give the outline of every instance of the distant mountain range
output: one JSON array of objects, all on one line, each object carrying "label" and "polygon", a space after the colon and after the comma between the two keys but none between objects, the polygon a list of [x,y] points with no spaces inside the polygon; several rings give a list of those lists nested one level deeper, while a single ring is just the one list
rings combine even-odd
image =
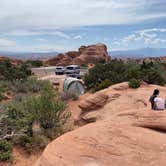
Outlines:
[{"label": "distant mountain range", "polygon": [[166,56],[166,48],[143,48],[141,49],[129,50],[111,51],[109,52],[113,59],[114,58],[123,58],[121,59],[125,58],[123,59],[128,58],[139,58],[154,57]]},{"label": "distant mountain range", "polygon": [[5,56],[16,59],[28,60],[26,59],[30,60],[34,59],[33,60],[39,59],[40,60],[45,59],[56,56],[58,53],[59,52],[44,52],[46,53],[40,52],[35,53],[37,52],[10,52],[0,51],[0,56]]},{"label": "distant mountain range", "polygon": [[[166,48],[141,48],[143,49],[128,50],[124,50],[110,51],[109,54],[110,54],[112,58],[120,58],[124,59],[129,58],[138,58],[155,57],[166,56]],[[7,57],[13,58],[25,60],[30,59],[45,59],[53,57],[57,55],[59,53],[57,52],[44,52],[46,53],[40,52],[42,53],[38,52],[10,52],[0,51],[0,56],[9,56]]]}]

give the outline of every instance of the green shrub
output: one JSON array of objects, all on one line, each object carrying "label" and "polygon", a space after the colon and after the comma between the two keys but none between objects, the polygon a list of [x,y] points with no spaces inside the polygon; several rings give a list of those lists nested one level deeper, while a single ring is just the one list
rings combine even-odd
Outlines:
[{"label": "green shrub", "polygon": [[26,88],[27,86],[27,91],[34,93],[36,93],[40,91],[43,87],[43,85],[45,82],[46,81],[36,80],[38,79],[31,77],[33,78],[27,78],[29,79],[25,82]]},{"label": "green shrub", "polygon": [[110,80],[107,79],[105,80],[100,83],[96,84],[95,89],[94,87],[94,91],[98,91],[109,87],[111,84]]},{"label": "green shrub", "polygon": [[66,93],[61,93],[61,99],[62,101],[66,101],[71,99],[75,101],[79,99],[79,95],[78,94]]},{"label": "green shrub", "polygon": [[155,84],[164,86],[162,85],[166,84],[166,80],[162,75],[162,71],[159,71],[155,69],[146,69],[148,70],[144,70],[142,73],[142,80],[150,84]]},{"label": "green shrub", "polygon": [[3,161],[10,160],[12,157],[12,146],[9,142],[5,141],[0,141],[0,162]]},{"label": "green shrub", "polygon": [[47,136],[47,134],[51,135],[51,139],[54,136],[59,135],[63,127],[63,126],[67,119],[70,115],[70,113],[65,110],[65,105],[59,98],[59,94],[55,93],[51,86],[46,86],[46,83],[41,92],[41,93],[35,96],[31,96],[20,98],[20,100],[14,101],[8,105],[6,107],[6,116],[0,120],[5,126],[2,128],[9,128],[17,134],[17,137],[13,138],[14,143],[16,143],[21,144],[21,145],[30,147],[31,142],[30,144],[29,140],[34,137],[33,136],[33,132],[32,125],[34,121],[38,122],[43,133]]},{"label": "green shrub", "polygon": [[61,127],[62,129],[63,125],[66,121],[70,115],[70,113],[65,110],[65,104],[60,100],[58,95],[54,93],[54,91],[48,87],[45,87],[41,93],[41,95],[37,98],[34,101],[34,105],[35,117],[36,119],[39,123],[44,132],[48,129],[52,130],[53,133],[58,134],[56,133]]},{"label": "green shrub", "polygon": [[37,80],[36,78],[30,77],[26,80],[18,80],[14,81],[13,86],[14,84],[15,90],[15,92],[20,93],[37,93],[39,92],[44,88],[48,86],[50,86],[51,88],[51,83],[50,85],[49,81]]},{"label": "green shrub", "polygon": [[49,140],[46,136],[42,135],[36,135],[34,136],[33,137],[33,146],[34,146],[39,149],[43,149],[48,145],[49,141]]},{"label": "green shrub", "polygon": [[24,64],[20,65],[17,66],[12,64],[9,60],[3,60],[5,61],[1,61],[0,64],[0,79],[2,80],[6,80],[11,81],[19,79],[27,79],[27,77],[31,75],[31,70],[29,70],[27,65]]},{"label": "green shrub", "polygon": [[1,80],[0,83],[0,91],[3,92],[9,91],[13,90],[12,83],[11,81],[7,81]]},{"label": "green shrub", "polygon": [[18,140],[17,141],[19,142],[14,142],[21,145],[25,147],[26,147],[27,143],[28,145],[33,143],[33,141],[32,137],[31,137],[27,135],[23,135],[25,136],[20,136]]},{"label": "green shrub", "polygon": [[135,89],[140,87],[140,81],[136,79],[131,79],[129,82],[129,86],[130,88],[134,88]]},{"label": "green shrub", "polygon": [[88,90],[92,90],[96,91],[105,88],[110,85],[126,81],[128,81],[131,79],[142,80],[150,84],[164,85],[166,82],[166,65],[162,63],[154,63],[150,62],[150,63],[143,62],[143,64],[140,64],[130,60],[130,61],[125,62],[121,60],[113,60],[109,63],[105,64],[97,64],[92,68],[89,71],[85,76],[84,79],[85,84]]},{"label": "green shrub", "polygon": [[105,64],[98,64],[94,66],[96,67],[91,68],[87,74],[85,76],[84,81],[87,88],[88,89],[96,89],[94,88],[103,81],[108,80],[113,84],[121,82],[126,81],[125,73],[126,69],[126,66],[124,62],[123,61],[113,60],[109,63]]},{"label": "green shrub", "polygon": [[15,80],[14,83],[15,90],[13,90],[17,93],[27,93],[28,89],[26,83],[26,81],[20,80]]},{"label": "green shrub", "polygon": [[1,102],[4,98],[4,94],[3,96],[2,92],[0,92],[0,100]]},{"label": "green shrub", "polygon": [[43,65],[42,61],[38,60],[28,60],[24,63],[27,65],[31,67],[41,67]]},{"label": "green shrub", "polygon": [[72,100],[75,101],[77,101],[79,99],[79,95],[77,94],[73,94],[72,96]]}]

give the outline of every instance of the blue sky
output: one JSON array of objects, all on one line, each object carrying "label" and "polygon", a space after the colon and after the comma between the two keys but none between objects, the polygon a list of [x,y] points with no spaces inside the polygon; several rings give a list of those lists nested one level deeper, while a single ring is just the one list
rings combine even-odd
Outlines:
[{"label": "blue sky", "polygon": [[166,47],[166,0],[63,0],[59,1],[53,0],[30,0],[26,1],[20,0],[0,0],[0,51],[41,52],[49,52],[54,51],[63,52],[71,50],[77,50],[79,46],[104,42],[108,47],[109,51],[116,50],[135,49],[145,47]]}]

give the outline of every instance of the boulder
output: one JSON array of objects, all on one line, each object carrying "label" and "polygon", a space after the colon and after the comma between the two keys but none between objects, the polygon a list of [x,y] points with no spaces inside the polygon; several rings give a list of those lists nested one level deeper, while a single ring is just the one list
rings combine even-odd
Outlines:
[{"label": "boulder", "polygon": [[[131,89],[127,87],[127,83],[122,83],[110,87],[95,94],[89,94],[89,97],[85,96],[78,104],[81,109],[78,113],[81,119],[85,121],[85,126],[76,129],[63,135],[55,140],[47,146],[42,155],[35,165],[36,166],[50,166],[54,165],[63,166],[116,166],[128,166],[132,165],[137,166],[148,166],[154,166],[156,165],[165,166],[166,146],[166,121],[165,123],[166,115],[166,111],[154,111],[150,110],[150,104],[147,100],[155,88],[159,89],[162,97],[166,99],[166,87],[163,87],[155,85],[143,85],[138,89]],[[72,105],[71,110],[75,110]]]},{"label": "boulder", "polygon": [[91,110],[95,110],[104,106],[106,103],[109,97],[107,97],[109,96],[103,93],[97,93],[95,94],[91,96],[90,96],[84,100],[80,102],[79,106],[82,110],[82,112],[91,111]]},{"label": "boulder", "polygon": [[132,165],[137,166],[143,166],[152,165],[156,165],[165,166],[166,145],[165,138],[166,140],[166,135],[164,134],[143,128],[130,126],[121,125],[121,124],[118,125],[108,120],[87,125],[60,137],[48,145],[41,157],[35,166],[50,166],[54,165],[63,166],[119,166],[121,165],[126,166]]}]

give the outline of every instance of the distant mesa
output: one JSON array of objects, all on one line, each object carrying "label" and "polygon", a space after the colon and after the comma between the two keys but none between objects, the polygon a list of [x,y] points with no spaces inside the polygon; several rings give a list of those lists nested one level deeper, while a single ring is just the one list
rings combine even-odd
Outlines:
[{"label": "distant mesa", "polygon": [[166,62],[166,56],[162,56],[164,57],[149,57],[144,59],[144,61],[153,62]]},{"label": "distant mesa", "polygon": [[47,65],[52,65],[50,66],[59,65],[59,66],[61,65],[65,66],[73,64],[81,65],[88,64],[94,64],[100,61],[109,61],[111,58],[108,53],[107,48],[108,47],[104,44],[100,43],[99,44],[86,46],[82,46],[77,50],[79,51],[70,51],[66,53],[62,54],[58,54],[58,55],[52,58],[50,58],[46,60],[44,60],[44,64]]},{"label": "distant mesa", "polygon": [[9,58],[10,57],[0,56],[0,62],[3,61],[9,61],[14,65],[18,65],[22,64],[22,60]]}]

